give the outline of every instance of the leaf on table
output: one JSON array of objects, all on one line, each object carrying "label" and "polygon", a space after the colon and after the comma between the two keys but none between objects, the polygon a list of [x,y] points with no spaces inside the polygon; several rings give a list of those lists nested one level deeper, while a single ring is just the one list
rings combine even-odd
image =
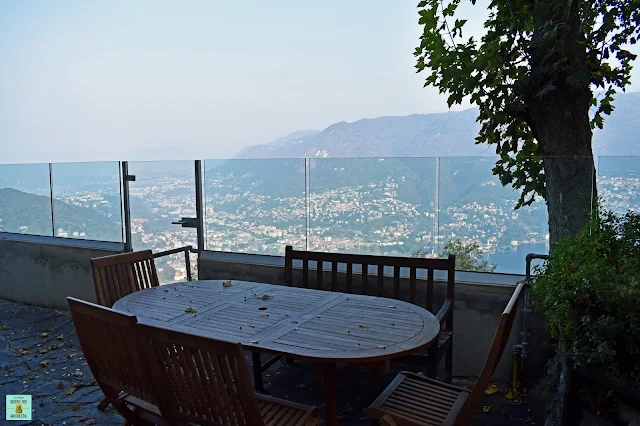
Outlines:
[{"label": "leaf on table", "polygon": [[1,328],[3,330],[8,330],[8,326],[5,324],[3,324]]},{"label": "leaf on table", "polygon": [[40,354],[44,354],[50,351],[48,350],[50,349],[45,348],[41,349],[39,349],[38,352]]},{"label": "leaf on table", "polygon": [[40,362],[40,366],[43,367],[47,367],[49,362],[50,361],[44,360]]},{"label": "leaf on table", "polygon": [[63,340],[64,338],[64,334],[61,334],[57,336],[56,339],[59,340]]},{"label": "leaf on table", "polygon": [[489,385],[485,391],[485,394],[488,395],[493,395],[499,392],[499,388],[497,386],[493,385]]},{"label": "leaf on table", "polygon": [[52,350],[56,350],[61,348],[65,345],[62,343],[58,344],[54,344],[50,346],[51,351]]},{"label": "leaf on table", "polygon": [[32,375],[30,375],[26,378],[29,380],[33,380],[34,378],[34,376]]},{"label": "leaf on table", "polygon": [[23,348],[19,350],[17,354],[18,355],[20,356],[29,354],[29,348]]},{"label": "leaf on table", "polygon": [[377,345],[377,348],[381,349],[385,349],[387,347],[384,345]]},{"label": "leaf on table", "polygon": [[68,396],[72,395],[75,391],[75,389],[71,388],[73,389],[70,389],[66,391],[66,395]]},{"label": "leaf on table", "polygon": [[198,310],[190,306],[185,310],[185,312],[190,313],[196,313],[197,311]]},{"label": "leaf on table", "polygon": [[259,299],[264,300],[269,300],[270,298],[270,296],[266,294],[260,297],[262,298]]},{"label": "leaf on table", "polygon": [[359,324],[359,327],[365,329],[370,328],[368,327],[370,326],[366,325],[361,324],[360,326]]},{"label": "leaf on table", "polygon": [[232,282],[230,281],[224,281],[223,283],[223,287],[230,287],[232,286]]},{"label": "leaf on table", "polygon": [[482,408],[482,412],[485,413],[489,413],[491,411],[492,407],[489,405],[483,405]]},{"label": "leaf on table", "polygon": [[48,333],[46,332],[42,332],[40,335],[40,337],[45,338],[43,337],[48,337]]},{"label": "leaf on table", "polygon": [[58,382],[57,387],[58,389],[62,389],[64,388],[64,384],[62,382]]}]

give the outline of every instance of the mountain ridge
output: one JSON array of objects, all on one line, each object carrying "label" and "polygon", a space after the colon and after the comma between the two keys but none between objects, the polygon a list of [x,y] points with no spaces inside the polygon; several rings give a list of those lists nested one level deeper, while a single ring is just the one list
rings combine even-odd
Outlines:
[{"label": "mountain ridge", "polygon": [[[469,108],[464,110],[402,116],[388,116],[361,119],[350,123],[341,121],[332,124],[321,131],[303,134],[310,131],[294,132],[266,144],[254,145],[245,148],[235,156],[240,159],[286,158],[389,157],[423,157],[478,156],[495,155],[495,147],[482,144],[475,144],[475,138],[481,126],[476,121],[478,108]],[[604,129],[595,131],[593,138],[593,150],[595,156],[640,155],[640,125],[635,119],[640,113],[640,92],[619,93],[615,98],[613,114],[605,118]]]}]

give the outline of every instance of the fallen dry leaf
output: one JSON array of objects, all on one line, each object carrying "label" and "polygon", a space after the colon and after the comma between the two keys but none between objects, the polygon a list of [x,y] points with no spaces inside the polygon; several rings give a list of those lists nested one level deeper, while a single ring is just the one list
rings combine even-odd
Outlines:
[{"label": "fallen dry leaf", "polygon": [[198,310],[190,306],[185,310],[185,312],[190,313],[196,313],[197,311]]},{"label": "fallen dry leaf", "polygon": [[62,389],[64,388],[64,384],[62,382],[58,382],[57,387],[59,388],[57,389]]},{"label": "fallen dry leaf", "polygon": [[48,350],[50,349],[42,348],[44,349],[39,349],[38,352],[40,354],[44,354],[50,351]]},{"label": "fallen dry leaf", "polygon": [[60,334],[62,335],[59,335],[55,338],[58,340],[63,340],[64,338],[64,334]]},{"label": "fallen dry leaf", "polygon": [[17,355],[21,356],[23,355],[27,355],[29,352],[29,348],[23,348],[18,351]]},{"label": "fallen dry leaf", "polygon": [[224,281],[223,283],[223,287],[230,287],[232,286],[232,282],[230,281]]},{"label": "fallen dry leaf", "polygon": [[66,393],[67,396],[72,395],[74,393],[75,389],[72,388],[72,389],[67,390]]},{"label": "fallen dry leaf", "polygon": [[49,362],[50,361],[44,360],[40,362],[40,366],[43,367],[47,367]]},{"label": "fallen dry leaf", "polygon": [[486,396],[487,395],[491,395],[496,394],[499,390],[499,388],[497,386],[493,385],[489,385],[485,391]]},{"label": "fallen dry leaf", "polygon": [[34,378],[34,376],[30,375],[28,376],[28,380],[33,380]]},{"label": "fallen dry leaf", "polygon": [[46,332],[42,332],[40,335],[40,337],[48,337],[48,333]]},{"label": "fallen dry leaf", "polygon": [[483,405],[482,408],[482,412],[485,413],[489,413],[491,411],[492,407],[488,405]]},{"label": "fallen dry leaf", "polygon": [[5,324],[3,324],[1,328],[3,330],[8,330],[8,326]]},{"label": "fallen dry leaf", "polygon": [[265,294],[266,295],[261,296],[261,298],[259,299],[264,300],[269,300],[270,298],[270,296]]},{"label": "fallen dry leaf", "polygon": [[86,421],[83,426],[87,426],[94,425],[96,424],[96,420],[92,419],[91,419],[87,421]]},{"label": "fallen dry leaf", "polygon": [[361,325],[363,324],[359,325],[360,328],[363,328],[366,329],[370,327],[367,325]]}]

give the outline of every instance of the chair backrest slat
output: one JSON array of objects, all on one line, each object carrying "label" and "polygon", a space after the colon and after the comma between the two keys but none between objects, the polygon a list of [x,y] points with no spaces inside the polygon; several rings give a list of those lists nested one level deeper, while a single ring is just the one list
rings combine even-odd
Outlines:
[{"label": "chair backrest slat", "polygon": [[155,264],[151,250],[115,255],[91,259],[97,301],[100,305],[111,307],[119,299],[133,292],[159,285]]},{"label": "chair backrest slat", "polygon": [[249,373],[240,344],[225,342],[174,331],[168,329],[138,324],[140,338],[144,343],[161,412],[170,424],[179,424],[194,423],[201,425],[246,426],[264,426],[249,377]]},{"label": "chair backrest slat", "polygon": [[377,285],[377,295],[378,297],[382,297],[384,293],[384,265],[377,265],[377,278],[378,276]]},{"label": "chair backrest slat", "polygon": [[472,392],[458,416],[454,425],[457,426],[469,425],[484,396],[485,391],[496,368],[507,344],[514,321],[521,294],[524,287],[524,283],[519,283],[516,288],[500,318],[499,325],[495,335],[483,368]]},{"label": "chair backrest slat", "polygon": [[135,316],[125,313],[114,311],[108,308],[74,298],[67,297],[78,339],[88,365],[96,381],[107,397],[113,401],[121,390],[146,401],[155,404],[151,384],[147,378],[146,364],[140,357],[139,340],[137,336],[137,321]]},{"label": "chair backrest slat", "polygon": [[434,273],[433,269],[429,269],[427,275],[427,279],[426,298],[425,307],[428,311],[433,312],[433,299]]},{"label": "chair backrest slat", "polygon": [[[346,264],[346,285],[344,289],[346,293],[353,293],[353,265],[361,265],[360,294],[374,294],[380,297],[390,293],[394,299],[401,299],[401,274],[403,270],[409,268],[409,291],[407,300],[415,304],[423,301],[424,293],[418,294],[418,289],[423,287],[418,282],[418,270],[426,271],[426,299],[425,307],[433,314],[434,270],[447,272],[447,282],[446,297],[453,306],[455,275],[455,256],[450,256],[445,259],[437,259],[423,258],[335,253],[295,250],[290,246],[285,247],[285,284],[292,286],[310,287],[325,290],[338,291],[338,264]],[[324,288],[322,268],[324,262],[331,262],[331,282],[329,288]],[[302,280],[294,280],[293,265],[295,261],[302,261]],[[393,270],[392,287],[385,292],[385,267]],[[309,271],[309,262],[316,262],[316,285],[310,284]],[[369,282],[369,266],[375,266],[377,270],[377,285]],[[445,329],[452,331],[452,310],[446,315]]]},{"label": "chair backrest slat", "polygon": [[316,288],[319,289],[323,289],[323,262],[318,260],[316,268],[317,279]]},{"label": "chair backrest slat", "polygon": [[366,295],[368,294],[368,264],[364,264],[362,265],[361,278],[361,294]]}]

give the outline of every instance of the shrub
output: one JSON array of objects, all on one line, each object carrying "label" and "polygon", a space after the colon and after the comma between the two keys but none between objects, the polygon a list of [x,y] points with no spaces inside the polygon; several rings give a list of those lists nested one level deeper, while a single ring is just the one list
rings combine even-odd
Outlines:
[{"label": "shrub", "polygon": [[600,368],[614,377],[619,378],[636,387],[640,385],[640,217],[631,211],[620,217],[610,211],[602,210],[593,216],[589,224],[578,237],[568,237],[554,245],[551,258],[539,274],[532,289],[535,300],[544,311],[549,332],[557,344],[558,355],[567,355],[582,364]]}]

